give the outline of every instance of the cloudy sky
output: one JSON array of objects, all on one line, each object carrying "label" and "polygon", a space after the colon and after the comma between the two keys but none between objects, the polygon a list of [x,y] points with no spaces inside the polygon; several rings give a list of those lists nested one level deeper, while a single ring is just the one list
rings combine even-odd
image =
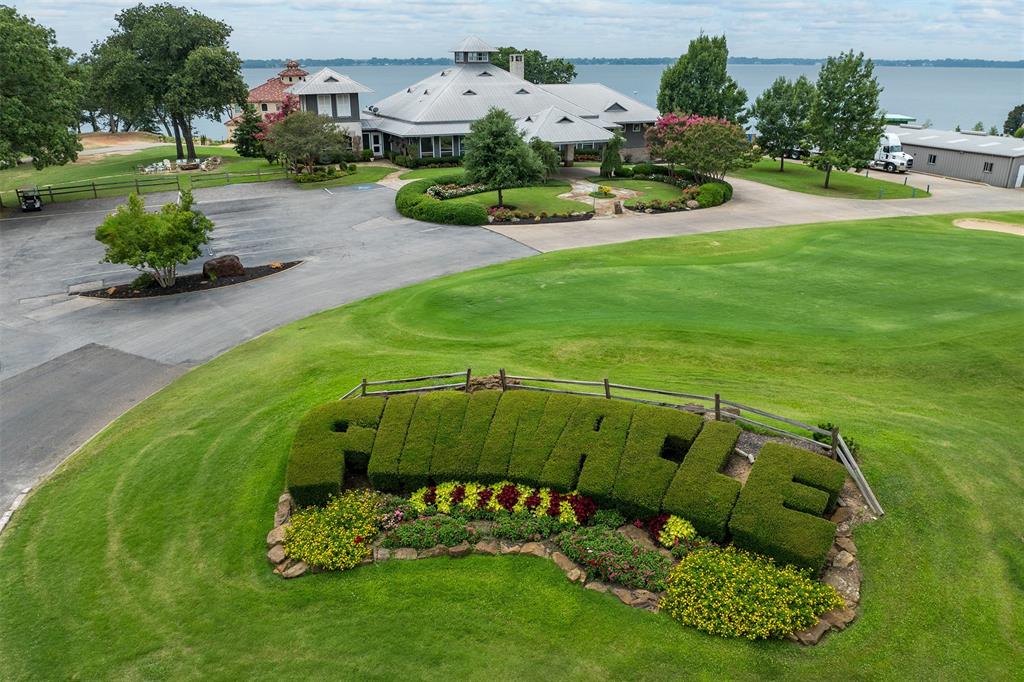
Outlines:
[{"label": "cloudy sky", "polygon": [[[898,3],[869,0],[783,0],[764,2],[744,0],[716,3],[705,0],[521,0],[517,2],[490,0],[408,0],[404,2],[381,0],[175,0],[233,25],[232,47],[244,58],[415,56],[442,56],[464,35],[478,35],[493,44],[535,48],[557,56],[674,56],[685,50],[688,40],[701,31],[727,34],[732,55],[771,57],[818,57],[853,48],[876,58],[961,58],[1024,59],[1024,4],[1019,0],[904,0]],[[110,31],[117,10],[136,3],[117,0],[14,0],[18,10],[55,29],[60,43],[81,52]]]}]

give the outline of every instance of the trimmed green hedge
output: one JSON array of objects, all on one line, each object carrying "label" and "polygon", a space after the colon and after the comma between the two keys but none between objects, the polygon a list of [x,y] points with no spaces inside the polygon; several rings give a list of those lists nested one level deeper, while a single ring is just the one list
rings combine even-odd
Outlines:
[{"label": "trimmed green hedge", "polygon": [[461,181],[461,177],[454,176],[418,180],[401,187],[397,192],[395,201],[397,210],[404,216],[414,219],[433,223],[478,226],[488,223],[487,210],[482,206],[469,202],[449,202],[436,199],[426,194],[427,189],[435,185]]},{"label": "trimmed green hedge", "polygon": [[369,398],[361,400],[337,401],[314,408],[301,421],[293,443],[286,474],[289,490],[298,506],[324,503],[330,494],[340,494],[346,469],[365,470],[374,444],[375,436],[385,402],[383,398]]},{"label": "trimmed green hedge", "polygon": [[720,473],[738,438],[739,428],[726,422],[705,422],[698,416],[679,410],[600,398],[520,390],[516,391],[438,392],[338,401],[313,409],[303,420],[296,435],[287,472],[287,484],[299,506],[322,505],[342,488],[346,471],[366,471],[372,485],[382,491],[405,492],[444,481],[512,482],[566,492],[578,490],[608,508],[616,508],[636,519],[666,511],[691,521],[702,535],[721,541],[730,532],[737,545],[800,566],[819,568],[833,539],[834,525],[819,516],[832,507],[845,479],[845,470],[835,462],[800,449],[772,443],[764,447],[742,492],[739,482]]},{"label": "trimmed green hedge", "polygon": [[793,446],[777,443],[768,443],[762,449],[735,506],[728,526],[737,546],[774,557],[781,562],[816,570],[821,567],[834,540],[835,524],[820,516],[832,508],[845,481],[846,473],[843,467],[834,461]]},{"label": "trimmed green hedge", "polygon": [[691,521],[699,534],[715,541],[722,541],[726,536],[727,524],[742,486],[740,482],[721,473],[738,440],[741,430],[734,424],[726,422],[712,422],[705,425],[677,471],[662,502],[664,510]]}]

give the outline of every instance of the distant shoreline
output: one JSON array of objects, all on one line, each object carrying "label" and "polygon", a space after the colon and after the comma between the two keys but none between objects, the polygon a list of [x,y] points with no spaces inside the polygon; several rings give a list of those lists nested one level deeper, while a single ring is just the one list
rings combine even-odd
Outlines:
[{"label": "distant shoreline", "polygon": [[[937,60],[915,59],[873,59],[875,66],[942,68],[988,68],[1015,69],[1024,68],[1024,60],[1005,61],[976,59],[941,59]],[[418,65],[437,66],[451,64],[451,58],[411,58],[405,59],[385,58],[353,59],[340,57],[328,59],[299,59],[301,64],[312,67],[337,66],[414,66]],[[675,63],[676,57],[637,57],[615,58],[592,57],[588,58],[575,57],[566,59],[575,65],[658,65]],[[825,59],[796,58],[731,57],[728,63],[743,65],[787,65],[810,66],[821,64]],[[243,68],[278,68],[284,65],[285,59],[245,59],[242,64]]]}]

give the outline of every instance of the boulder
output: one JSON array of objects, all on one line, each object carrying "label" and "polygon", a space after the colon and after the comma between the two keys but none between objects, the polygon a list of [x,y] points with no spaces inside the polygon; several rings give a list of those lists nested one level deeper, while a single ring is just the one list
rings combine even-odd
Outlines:
[{"label": "boulder", "polygon": [[477,543],[474,548],[477,553],[492,555],[498,555],[500,548],[497,541],[492,539],[486,539],[488,540],[483,540]]},{"label": "boulder", "polygon": [[458,558],[466,556],[472,552],[472,547],[468,542],[464,541],[447,549],[448,550],[448,555],[455,558]]},{"label": "boulder", "polygon": [[306,573],[308,566],[304,561],[299,561],[283,571],[281,574],[283,578],[289,579],[298,577]]},{"label": "boulder", "polygon": [[848,552],[852,555],[856,556],[857,552],[857,549],[851,537],[837,537],[835,543],[839,548]]},{"label": "boulder", "polygon": [[633,598],[632,592],[626,588],[615,586],[617,587],[612,587],[610,591],[625,604],[629,605]]},{"label": "boulder", "polygon": [[292,497],[290,492],[286,491],[280,495],[278,501],[279,503],[284,502],[288,502],[290,506],[292,501]]},{"label": "boulder", "polygon": [[448,553],[448,548],[444,545],[439,544],[431,548],[418,551],[418,558],[433,558],[442,556]]},{"label": "boulder", "polygon": [[806,630],[794,633],[801,644],[810,646],[818,643],[822,637],[831,627],[828,622],[819,619],[815,624]]},{"label": "boulder", "polygon": [[691,210],[700,208],[700,203],[695,200],[691,199],[691,200],[686,201],[686,208]]},{"label": "boulder", "polygon": [[578,568],[573,568],[565,573],[567,579],[571,582],[585,582],[586,578],[586,574],[582,570]]},{"label": "boulder", "polygon": [[832,562],[833,566],[840,568],[848,568],[855,560],[854,556],[845,550],[840,550]]},{"label": "boulder", "polygon": [[224,255],[205,261],[203,265],[203,279],[210,279],[241,276],[245,276],[245,270],[241,263],[240,259],[235,255]]},{"label": "boulder", "polygon": [[417,551],[412,548],[400,548],[393,550],[392,557],[398,560],[413,560],[417,558]]},{"label": "boulder", "polygon": [[385,561],[391,559],[391,550],[387,548],[381,547],[375,547],[374,549],[373,556],[375,561]]},{"label": "boulder", "polygon": [[637,607],[657,606],[659,599],[656,594],[648,590],[642,589],[638,589],[633,592],[633,599],[628,603],[632,606]]},{"label": "boulder", "polygon": [[564,554],[560,551],[556,551],[551,554],[551,559],[559,568],[565,572],[578,568],[578,566]]},{"label": "boulder", "polygon": [[608,584],[598,581],[589,581],[584,586],[585,589],[603,593],[607,592],[609,588]]},{"label": "boulder", "polygon": [[838,630],[842,630],[857,617],[856,610],[847,608],[833,610],[822,615],[821,619],[829,623],[834,628]]},{"label": "boulder", "polygon": [[832,567],[825,570],[822,576],[822,581],[834,587],[840,595],[849,603],[858,603],[860,600],[861,575],[856,563],[847,568],[840,568]]},{"label": "boulder", "polygon": [[519,554],[521,550],[521,546],[517,544],[508,544],[503,542],[500,546],[500,552],[502,555],[511,554]]},{"label": "boulder", "polygon": [[268,534],[266,540],[268,547],[284,543],[287,526],[285,525],[281,525],[273,528]]},{"label": "boulder", "polygon": [[526,554],[542,558],[546,557],[546,551],[543,545],[538,542],[530,542],[523,544],[520,550],[520,554]]},{"label": "boulder", "polygon": [[837,524],[848,521],[853,517],[853,509],[849,507],[837,507],[831,518],[832,522]]},{"label": "boulder", "polygon": [[269,562],[276,565],[282,563],[286,558],[285,551],[282,545],[278,544],[272,547],[267,553],[267,557]]}]

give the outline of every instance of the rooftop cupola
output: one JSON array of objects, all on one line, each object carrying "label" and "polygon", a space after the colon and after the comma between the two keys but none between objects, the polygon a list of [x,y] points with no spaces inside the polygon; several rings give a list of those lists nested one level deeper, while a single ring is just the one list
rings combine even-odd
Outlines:
[{"label": "rooftop cupola", "polygon": [[287,60],[285,67],[278,75],[283,83],[290,84],[305,80],[308,73],[306,70],[302,69],[298,61],[294,60]]},{"label": "rooftop cupola", "polygon": [[499,51],[476,36],[472,36],[465,39],[450,50],[454,53],[454,60],[456,64],[473,63],[488,63],[490,60],[490,55]]}]

